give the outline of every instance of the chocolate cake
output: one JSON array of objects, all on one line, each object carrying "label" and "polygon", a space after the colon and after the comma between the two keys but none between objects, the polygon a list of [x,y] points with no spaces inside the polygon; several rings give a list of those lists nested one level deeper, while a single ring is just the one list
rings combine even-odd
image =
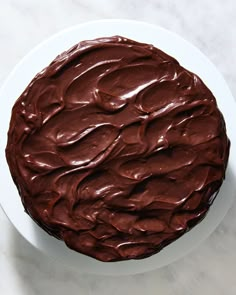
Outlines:
[{"label": "chocolate cake", "polygon": [[49,234],[64,241],[69,248],[103,261],[114,261],[144,258],[156,253],[197,224],[206,214],[220,188],[225,175],[230,145],[226,133],[224,120],[213,95],[199,77],[184,68],[173,58],[151,45],[136,42],[120,36],[116,36],[81,42],[59,56],[33,79],[14,105],[9,129],[6,155],[12,176],[20,195],[26,212]]}]

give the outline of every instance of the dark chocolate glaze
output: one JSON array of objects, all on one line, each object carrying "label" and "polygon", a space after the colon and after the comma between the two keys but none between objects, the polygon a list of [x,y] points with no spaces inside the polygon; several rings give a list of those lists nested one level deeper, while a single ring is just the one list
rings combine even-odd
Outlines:
[{"label": "dark chocolate glaze", "polygon": [[60,55],[46,68],[35,77],[14,105],[10,124],[6,154],[12,176],[17,186],[27,213],[43,228],[50,234],[64,241],[70,248],[103,261],[114,261],[147,257],[159,251],[199,222],[205,215],[223,181],[229,153],[229,141],[227,137],[223,118],[217,107],[215,98],[199,77],[183,68],[176,60],[151,45],[140,43],[118,36],[82,42]]}]

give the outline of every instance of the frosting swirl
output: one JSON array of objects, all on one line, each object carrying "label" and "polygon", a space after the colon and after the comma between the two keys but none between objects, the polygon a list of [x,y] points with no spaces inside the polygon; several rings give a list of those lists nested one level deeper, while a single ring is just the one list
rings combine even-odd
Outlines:
[{"label": "frosting swirl", "polygon": [[64,241],[70,248],[103,261],[113,261],[147,257],[157,252],[191,228],[204,217],[221,185],[225,174],[229,150],[229,144],[222,115],[217,107],[215,98],[199,77],[185,69],[173,58],[151,45],[139,43],[119,36],[81,42],[59,56],[46,68],[35,77],[14,105],[10,124],[6,154],[12,176],[17,186],[27,213],[43,228],[50,234]]}]

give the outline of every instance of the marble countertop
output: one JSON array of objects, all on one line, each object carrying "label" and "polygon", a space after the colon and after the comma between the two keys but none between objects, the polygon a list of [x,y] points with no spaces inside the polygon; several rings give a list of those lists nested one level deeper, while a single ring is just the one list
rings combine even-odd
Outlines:
[{"label": "marble countertop", "polygon": [[[0,86],[17,62],[33,47],[44,39],[66,27],[87,21],[104,18],[127,18],[145,21],[162,26],[178,33],[201,49],[213,62],[223,74],[236,98],[236,59],[234,54],[236,46],[236,37],[234,28],[236,27],[236,2],[232,0],[200,0],[196,1],[182,0],[149,0],[145,1],[137,0],[124,1],[120,0],[67,0],[43,0],[39,1],[21,0],[0,1]],[[236,289],[236,224],[235,220],[236,206],[236,201],[225,218],[211,236],[194,251],[182,259],[164,268],[144,274],[122,277],[110,277],[90,275],[81,275],[55,261],[50,260],[25,241],[17,232],[0,209],[0,293],[6,295],[84,294],[88,295],[129,294],[200,295],[236,295]]]}]

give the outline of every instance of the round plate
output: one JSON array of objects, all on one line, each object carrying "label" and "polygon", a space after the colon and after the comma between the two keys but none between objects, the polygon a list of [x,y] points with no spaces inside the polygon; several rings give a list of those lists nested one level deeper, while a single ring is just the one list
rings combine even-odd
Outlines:
[{"label": "round plate", "polygon": [[[28,54],[14,69],[3,86],[0,93],[1,108],[0,131],[0,171],[1,187],[0,202],[7,216],[19,232],[33,245],[44,253],[77,268],[78,271],[99,274],[118,275],[140,273],[164,266],[185,255],[208,236],[222,220],[232,203],[236,188],[236,126],[234,121],[236,108],[235,102],[223,78],[212,63],[195,47],[175,34],[162,28],[147,23],[125,20],[102,20],[87,23],[70,28],[55,35],[39,45]],[[231,150],[226,178],[216,199],[205,219],[189,232],[153,256],[140,260],[134,260],[104,263],[73,251],[67,248],[64,243],[50,236],[35,224],[29,216],[25,213],[19,196],[10,174],[5,156],[5,149],[12,106],[34,76],[46,66],[59,54],[80,41],[113,35],[121,35],[142,42],[152,44],[174,57],[187,69],[199,75],[216,97],[218,105],[224,116],[226,123],[228,135],[231,141]]]}]

